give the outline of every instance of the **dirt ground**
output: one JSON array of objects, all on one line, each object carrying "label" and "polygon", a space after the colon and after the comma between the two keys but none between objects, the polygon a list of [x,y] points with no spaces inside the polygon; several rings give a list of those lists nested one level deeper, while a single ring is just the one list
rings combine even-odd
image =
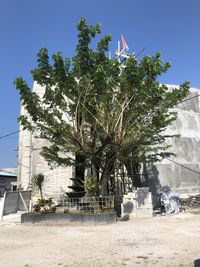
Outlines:
[{"label": "dirt ground", "polygon": [[61,225],[22,225],[17,218],[6,220],[0,223],[0,267],[34,267],[38,266],[53,267],[57,266],[66,267],[76,267],[81,266],[85,267],[124,266],[171,266],[200,266],[200,214],[182,213],[172,217],[155,217],[151,219],[143,219],[131,221],[120,222],[110,225],[87,226]]}]

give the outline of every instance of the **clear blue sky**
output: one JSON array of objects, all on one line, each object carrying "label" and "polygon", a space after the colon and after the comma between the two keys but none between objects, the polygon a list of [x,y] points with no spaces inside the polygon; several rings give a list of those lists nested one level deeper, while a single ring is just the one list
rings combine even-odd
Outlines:
[{"label": "clear blue sky", "polygon": [[[113,39],[110,47],[113,52],[117,46],[117,41],[122,33],[125,37],[130,50],[138,52],[143,48],[145,48],[144,54],[152,55],[157,51],[161,51],[163,59],[170,62],[172,66],[169,72],[160,78],[161,82],[172,84],[179,84],[186,80],[190,80],[192,87],[200,88],[200,0],[150,0],[128,0],[124,1],[114,0],[75,0],[71,1],[63,0],[0,0],[0,98],[1,102],[0,109],[0,136],[2,136],[18,130],[17,118],[19,114],[20,103],[19,96],[12,81],[18,76],[22,76],[32,88],[32,78],[29,71],[36,66],[36,57],[38,50],[42,47],[48,47],[50,55],[61,50],[64,56],[70,57],[75,53],[76,37],[77,33],[76,28],[77,23],[82,16],[87,18],[89,24],[101,23],[102,27],[102,34],[108,33],[112,35]],[[13,167],[17,165],[17,157],[18,135],[14,135],[0,140],[0,167]]]}]

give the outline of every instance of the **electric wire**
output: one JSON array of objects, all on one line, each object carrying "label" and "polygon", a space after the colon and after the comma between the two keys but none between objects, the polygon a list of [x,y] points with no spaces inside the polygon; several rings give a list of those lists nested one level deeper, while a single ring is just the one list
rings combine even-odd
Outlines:
[{"label": "electric wire", "polygon": [[1,136],[0,135],[0,139],[3,139],[15,134],[19,133],[20,131],[24,131],[22,130],[17,130],[19,131],[12,132],[8,134]]},{"label": "electric wire", "polygon": [[165,159],[174,163],[186,169],[195,173],[200,174],[200,172],[194,170],[188,167],[186,167],[186,166],[171,159],[167,158],[165,158]]},{"label": "electric wire", "polygon": [[181,103],[183,103],[198,97],[200,97],[200,93],[199,95],[194,96],[181,101],[177,103],[177,105]]}]

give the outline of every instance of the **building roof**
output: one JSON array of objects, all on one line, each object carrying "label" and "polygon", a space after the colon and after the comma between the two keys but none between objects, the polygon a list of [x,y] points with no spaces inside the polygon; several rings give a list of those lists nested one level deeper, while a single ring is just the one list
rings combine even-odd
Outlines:
[{"label": "building roof", "polygon": [[0,176],[7,177],[17,177],[17,175],[13,173],[6,172],[2,171],[0,171]]}]

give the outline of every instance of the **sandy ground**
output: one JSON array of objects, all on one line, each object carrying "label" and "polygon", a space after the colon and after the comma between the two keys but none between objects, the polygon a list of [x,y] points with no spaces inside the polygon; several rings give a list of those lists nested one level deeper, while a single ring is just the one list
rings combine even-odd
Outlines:
[{"label": "sandy ground", "polygon": [[63,226],[53,225],[22,225],[19,221],[19,217],[9,217],[0,224],[0,266],[3,267],[27,267],[46,266],[50,267],[54,266],[69,267],[88,266],[86,267],[124,266],[200,266],[200,215],[182,213],[172,217],[155,217],[151,219],[143,219],[132,221],[120,222],[110,225],[86,226],[79,226],[67,225]]}]

